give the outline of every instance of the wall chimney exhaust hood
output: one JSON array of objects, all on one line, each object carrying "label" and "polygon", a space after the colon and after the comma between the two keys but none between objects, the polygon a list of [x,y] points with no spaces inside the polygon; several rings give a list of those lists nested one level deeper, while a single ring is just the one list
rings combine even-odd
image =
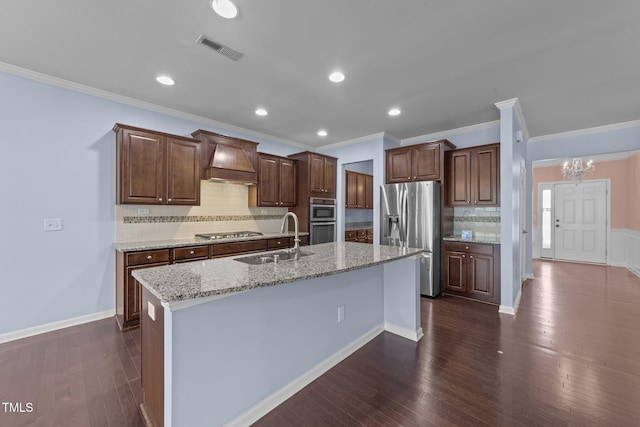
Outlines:
[{"label": "wall chimney exhaust hood", "polygon": [[203,130],[198,130],[192,133],[193,138],[200,140],[202,145],[202,179],[229,182],[248,184],[257,184],[257,143],[227,136]]}]

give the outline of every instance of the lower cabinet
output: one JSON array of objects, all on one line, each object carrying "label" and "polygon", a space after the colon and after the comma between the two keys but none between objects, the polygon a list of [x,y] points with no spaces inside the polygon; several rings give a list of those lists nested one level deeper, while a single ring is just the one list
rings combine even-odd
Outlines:
[{"label": "lower cabinet", "polygon": [[[294,247],[294,237],[276,238],[206,245],[198,245],[189,247],[167,248],[146,251],[126,252],[116,252],[116,319],[120,329],[125,330],[131,329],[139,326],[142,307],[141,286],[132,275],[133,270],[161,266],[172,264],[199,261],[214,258],[233,256],[242,254]],[[300,246],[309,245],[308,236],[300,236]]]},{"label": "lower cabinet", "polygon": [[443,266],[443,278],[444,292],[485,302],[496,304],[500,304],[500,249],[499,245],[458,242],[443,242],[443,254],[442,258]]},{"label": "lower cabinet", "polygon": [[373,229],[361,229],[355,230],[345,231],[345,242],[373,243]]}]

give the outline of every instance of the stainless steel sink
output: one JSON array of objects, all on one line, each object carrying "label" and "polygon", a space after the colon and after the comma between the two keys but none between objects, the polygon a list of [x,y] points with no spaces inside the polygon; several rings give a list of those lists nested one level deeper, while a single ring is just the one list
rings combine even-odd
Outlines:
[{"label": "stainless steel sink", "polygon": [[[270,263],[276,263],[295,259],[295,251],[280,251],[276,252],[256,255],[245,256],[245,257],[234,258],[234,260],[253,265],[258,265]],[[312,252],[307,252],[299,251],[298,256],[300,258],[307,256],[312,255]]]}]

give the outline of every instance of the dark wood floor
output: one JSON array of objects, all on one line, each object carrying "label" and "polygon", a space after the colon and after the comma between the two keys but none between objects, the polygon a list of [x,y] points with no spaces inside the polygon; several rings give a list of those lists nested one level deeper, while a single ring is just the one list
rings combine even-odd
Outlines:
[{"label": "dark wood floor", "polygon": [[[452,297],[422,300],[422,322],[425,336],[418,344],[385,332],[260,420],[256,426],[348,425],[463,426],[640,426],[640,279],[624,269],[567,263],[534,261],[535,280],[526,283],[517,316],[497,314],[496,307]],[[141,399],[139,376],[140,336],[137,330],[121,333],[112,318],[0,345],[0,401],[5,402],[33,402],[35,409],[33,413],[7,414],[0,405],[0,426],[143,426],[137,407]]]}]

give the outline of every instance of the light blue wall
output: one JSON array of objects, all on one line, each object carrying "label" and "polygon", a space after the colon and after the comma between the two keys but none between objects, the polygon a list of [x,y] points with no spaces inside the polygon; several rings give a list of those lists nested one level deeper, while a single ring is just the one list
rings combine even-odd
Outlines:
[{"label": "light blue wall", "polygon": [[[463,148],[500,142],[500,125],[497,123],[493,125],[485,127],[483,126],[478,128],[462,131],[455,129],[448,133],[446,132],[440,133],[437,139],[447,139],[457,147],[455,148]],[[413,145],[433,141],[433,138],[427,139],[429,138],[411,138],[411,144],[403,141],[402,145]]]},{"label": "light blue wall", "polygon": [[[115,309],[115,261],[113,245],[115,238],[115,135],[111,130],[116,122],[187,136],[198,128],[259,141],[259,150],[283,155],[304,150],[297,147],[255,138],[212,126],[119,103],[0,72],[0,113],[3,154],[0,158],[0,182],[3,201],[0,205],[0,236],[3,254],[0,258],[0,270],[2,274],[2,297],[0,301],[0,334]],[[43,232],[43,218],[58,217],[63,219],[63,232]]]},{"label": "light blue wall", "polygon": [[374,234],[374,242],[379,243],[379,200],[380,196],[379,191],[380,186],[384,184],[384,136],[380,134],[372,136],[370,140],[365,140],[354,144],[319,150],[323,154],[333,156],[338,158],[337,172],[337,190],[336,198],[339,208],[337,226],[337,241],[344,241],[344,234],[346,213],[345,204],[345,195],[344,172],[346,164],[367,161],[371,161],[373,169],[371,173],[374,177],[374,207],[373,212]]},{"label": "light blue wall", "polygon": [[[613,129],[604,128],[598,131],[597,129],[592,132],[579,135],[566,134],[527,143],[526,157],[527,179],[527,225],[529,231],[533,229],[532,217],[534,190],[532,186],[533,179],[532,174],[533,162],[539,160],[576,157],[627,151],[640,150],[640,123],[635,123],[625,127],[617,127]],[[527,236],[527,274],[532,274],[533,236],[531,232]]]}]

